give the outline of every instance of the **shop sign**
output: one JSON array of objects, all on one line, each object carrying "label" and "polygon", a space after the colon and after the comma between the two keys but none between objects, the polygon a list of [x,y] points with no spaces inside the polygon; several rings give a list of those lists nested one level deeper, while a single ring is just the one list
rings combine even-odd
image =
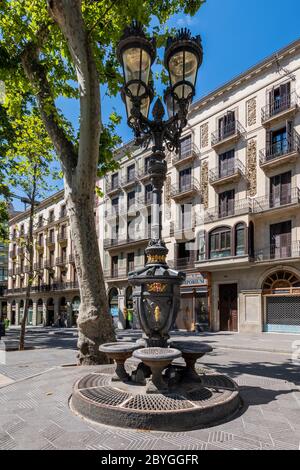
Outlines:
[{"label": "shop sign", "polygon": [[200,273],[193,273],[187,274],[186,278],[182,285],[182,287],[186,287],[187,286],[191,287],[196,286],[201,286],[206,285],[208,284],[207,275],[207,274],[198,272]]}]

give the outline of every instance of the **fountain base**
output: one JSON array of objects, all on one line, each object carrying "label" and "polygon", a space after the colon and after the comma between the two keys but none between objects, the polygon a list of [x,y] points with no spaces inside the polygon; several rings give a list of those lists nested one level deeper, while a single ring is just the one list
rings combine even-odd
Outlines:
[{"label": "fountain base", "polygon": [[[81,378],[74,386],[70,406],[73,412],[94,422],[117,427],[149,430],[172,431],[184,431],[209,426],[225,419],[229,419],[242,407],[237,384],[226,376],[209,370],[204,371],[196,366],[195,371],[197,378],[189,375],[183,375],[179,383],[175,381],[169,380],[168,392],[153,393],[149,394],[145,393],[145,386],[132,382],[112,382],[113,374],[105,372],[93,373]],[[182,366],[173,365],[172,374],[176,373],[176,367],[182,371]]]}]

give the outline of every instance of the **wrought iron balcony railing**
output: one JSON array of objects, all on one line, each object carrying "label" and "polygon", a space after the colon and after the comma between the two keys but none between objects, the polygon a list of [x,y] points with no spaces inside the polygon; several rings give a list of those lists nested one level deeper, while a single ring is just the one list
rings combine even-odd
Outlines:
[{"label": "wrought iron balcony railing", "polygon": [[231,202],[226,205],[221,207],[217,206],[213,208],[207,209],[204,214],[204,220],[206,223],[228,217],[245,214],[251,212],[252,208],[250,200],[247,198],[238,200]]},{"label": "wrought iron balcony railing", "polygon": [[120,178],[116,178],[118,179],[110,180],[106,181],[106,193],[108,194],[112,192],[116,191],[120,189]]},{"label": "wrought iron balcony railing", "polygon": [[300,204],[300,189],[297,187],[289,190],[284,190],[278,195],[270,194],[260,197],[255,198],[253,201],[253,212],[256,213],[265,211],[271,209],[277,208],[288,205],[295,204]]},{"label": "wrought iron balcony railing", "polygon": [[104,248],[111,248],[115,246],[117,246],[136,243],[148,241],[151,236],[151,232],[150,227],[149,229],[144,232],[145,231],[136,232],[134,238],[129,236],[125,237],[120,236],[112,238],[104,239]]},{"label": "wrought iron balcony railing", "polygon": [[137,175],[135,171],[131,173],[126,175],[121,178],[121,186],[123,187],[127,187],[125,186],[131,185],[137,182]]},{"label": "wrought iron balcony railing", "polygon": [[284,112],[294,108],[299,105],[299,98],[296,92],[291,92],[290,94],[286,94],[279,97],[272,101],[267,105],[262,108],[261,113],[262,121],[263,123],[268,120]]},{"label": "wrought iron balcony railing", "polygon": [[181,150],[180,150],[178,154],[174,154],[173,158],[172,159],[174,164],[177,164],[181,162],[184,162],[189,159],[193,159],[197,158],[200,154],[200,152],[196,145],[192,142],[191,144],[185,147]]},{"label": "wrought iron balcony railing", "polygon": [[199,191],[199,183],[195,178],[191,177],[191,178],[182,182],[179,181],[179,183],[172,185],[171,190],[171,197],[180,197],[180,196],[190,192],[195,192]]},{"label": "wrought iron balcony railing", "polygon": [[294,130],[293,135],[290,139],[285,138],[268,146],[268,147],[260,151],[260,165],[263,165],[273,160],[278,158],[295,152],[300,153],[300,137],[298,133]]},{"label": "wrought iron balcony railing", "polygon": [[212,147],[213,146],[215,146],[230,138],[234,138],[234,137],[238,138],[242,136],[242,135],[246,133],[245,129],[238,120],[235,120],[231,122],[212,133],[211,138]]},{"label": "wrought iron balcony railing", "polygon": [[65,266],[67,263],[67,256],[60,256],[62,257],[57,257],[56,260],[56,266]]},{"label": "wrought iron balcony railing", "polygon": [[41,260],[41,262],[38,262],[34,263],[34,270],[36,271],[40,271],[44,269],[44,264]]},{"label": "wrought iron balcony railing", "polygon": [[209,179],[210,183],[214,183],[218,181],[235,175],[239,175],[244,176],[245,174],[245,167],[243,163],[238,159],[231,159],[234,161],[230,161],[227,166],[219,167],[210,170],[209,175]]},{"label": "wrought iron balcony railing", "polygon": [[67,240],[67,233],[61,232],[60,232],[57,237],[57,241],[60,242],[66,242]]},{"label": "wrought iron balcony railing", "polygon": [[55,244],[55,240],[54,236],[50,237],[47,237],[46,240],[46,245],[48,246],[53,245]]},{"label": "wrought iron balcony railing", "polygon": [[44,261],[44,268],[47,269],[54,269],[54,260],[52,260],[48,259]]},{"label": "wrought iron balcony railing", "polygon": [[264,248],[255,252],[255,261],[259,262],[279,259],[294,258],[300,258],[300,240],[294,242],[282,244],[275,245],[271,245]]}]

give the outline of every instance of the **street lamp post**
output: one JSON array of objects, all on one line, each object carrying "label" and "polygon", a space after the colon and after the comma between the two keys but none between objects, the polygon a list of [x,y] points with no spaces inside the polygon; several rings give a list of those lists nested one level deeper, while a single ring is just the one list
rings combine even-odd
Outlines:
[{"label": "street lamp post", "polygon": [[146,346],[167,347],[168,333],[175,321],[179,304],[179,287],[186,274],[169,269],[166,262],[167,248],[161,237],[161,223],[160,210],[162,199],[162,192],[167,170],[165,147],[170,151],[179,152],[180,137],[186,124],[189,107],[195,94],[195,85],[203,54],[200,36],[193,37],[187,29],[180,30],[175,37],[168,39],[163,61],[169,75],[169,86],[163,95],[169,118],[164,120],[165,111],[161,99],[157,99],[152,109],[153,120],[148,118],[150,106],[154,96],[151,78],[151,68],[156,56],[156,47],[154,39],[148,39],[139,23],[134,22],[125,30],[117,48],[117,55],[123,69],[124,83],[121,94],[126,108],[128,125],[133,130],[137,146],[148,148],[152,143],[152,151],[149,161],[148,169],[153,189],[153,201],[151,209],[151,239],[145,251],[147,256],[146,266],[140,270],[129,274],[129,282],[134,286],[133,300],[142,327],[146,335]]}]

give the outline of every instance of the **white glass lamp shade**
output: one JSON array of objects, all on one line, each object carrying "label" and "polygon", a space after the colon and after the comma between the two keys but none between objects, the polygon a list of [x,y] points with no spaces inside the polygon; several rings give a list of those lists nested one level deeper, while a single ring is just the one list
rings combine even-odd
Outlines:
[{"label": "white glass lamp shade", "polygon": [[[149,54],[144,49],[135,47],[136,48],[129,48],[124,50],[123,55],[123,62],[125,81],[128,84],[130,81],[135,80],[141,81],[147,85],[148,84],[151,64],[151,58]],[[138,92],[138,88],[134,89]]]}]

